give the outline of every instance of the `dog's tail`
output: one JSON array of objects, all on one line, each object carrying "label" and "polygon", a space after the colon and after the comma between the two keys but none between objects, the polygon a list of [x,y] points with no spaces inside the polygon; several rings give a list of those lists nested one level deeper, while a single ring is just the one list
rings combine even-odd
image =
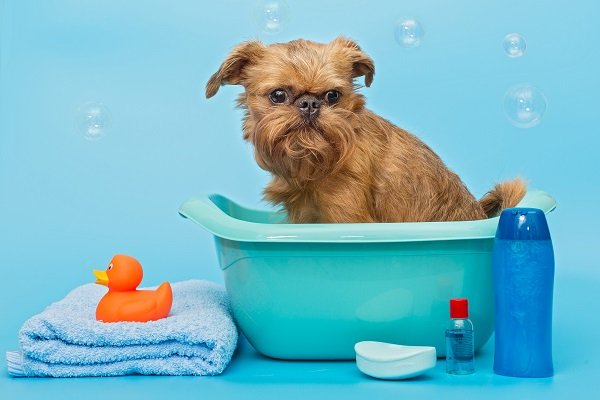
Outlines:
[{"label": "dog's tail", "polygon": [[499,183],[494,186],[494,188],[484,195],[479,201],[479,203],[488,217],[497,216],[503,209],[516,206],[526,193],[527,185],[525,181],[522,178],[518,177],[517,178]]}]

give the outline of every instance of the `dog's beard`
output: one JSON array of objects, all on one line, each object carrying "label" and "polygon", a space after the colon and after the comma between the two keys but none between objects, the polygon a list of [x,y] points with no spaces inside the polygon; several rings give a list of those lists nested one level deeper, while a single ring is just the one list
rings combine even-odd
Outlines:
[{"label": "dog's beard", "polygon": [[353,113],[343,109],[322,109],[320,115],[312,120],[308,120],[297,114],[292,114],[287,110],[272,110],[255,123],[255,130],[251,136],[255,149],[256,160],[261,167],[280,177],[290,181],[302,182],[319,180],[338,171],[350,154],[355,133],[352,127]]}]

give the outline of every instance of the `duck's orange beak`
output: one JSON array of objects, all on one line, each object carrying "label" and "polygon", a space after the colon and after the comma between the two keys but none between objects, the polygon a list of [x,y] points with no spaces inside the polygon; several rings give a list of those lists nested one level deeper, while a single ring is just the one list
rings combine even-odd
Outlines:
[{"label": "duck's orange beak", "polygon": [[93,270],[93,274],[95,275],[97,279],[96,279],[95,283],[107,286],[109,281],[106,271],[97,270]]}]

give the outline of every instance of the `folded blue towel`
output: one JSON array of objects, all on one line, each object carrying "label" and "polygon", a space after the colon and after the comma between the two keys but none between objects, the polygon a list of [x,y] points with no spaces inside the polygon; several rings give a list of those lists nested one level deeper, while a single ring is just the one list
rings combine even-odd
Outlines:
[{"label": "folded blue towel", "polygon": [[97,303],[106,292],[106,288],[99,285],[89,284],[76,288],[62,300],[51,305],[42,312],[26,321],[19,334],[21,351],[7,352],[7,365],[10,374],[16,376],[44,376],[59,377],[110,376],[134,374],[153,375],[215,375],[221,373],[229,362],[236,347],[238,334],[229,310],[228,298],[224,288],[211,282],[192,280],[173,284],[173,305],[168,318],[145,323],[126,322],[106,323],[95,320],[95,311]]}]

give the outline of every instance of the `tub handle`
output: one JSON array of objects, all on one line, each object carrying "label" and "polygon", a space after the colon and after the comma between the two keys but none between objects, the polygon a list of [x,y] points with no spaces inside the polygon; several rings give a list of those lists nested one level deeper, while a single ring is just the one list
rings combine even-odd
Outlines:
[{"label": "tub handle", "polygon": [[228,199],[218,194],[204,196],[190,199],[182,204],[179,209],[179,214],[183,217],[191,220],[200,225],[213,234],[217,236],[230,239],[234,239],[240,236],[249,237],[253,239],[258,238],[257,232],[261,230],[256,228],[262,224],[241,220],[231,216],[218,206],[220,202],[224,207],[227,205],[232,206]]},{"label": "tub handle", "polygon": [[204,196],[190,199],[186,201],[180,206],[179,211],[180,216],[198,223],[207,227],[220,220],[230,218],[223,210],[218,207],[212,199],[215,195]]}]

